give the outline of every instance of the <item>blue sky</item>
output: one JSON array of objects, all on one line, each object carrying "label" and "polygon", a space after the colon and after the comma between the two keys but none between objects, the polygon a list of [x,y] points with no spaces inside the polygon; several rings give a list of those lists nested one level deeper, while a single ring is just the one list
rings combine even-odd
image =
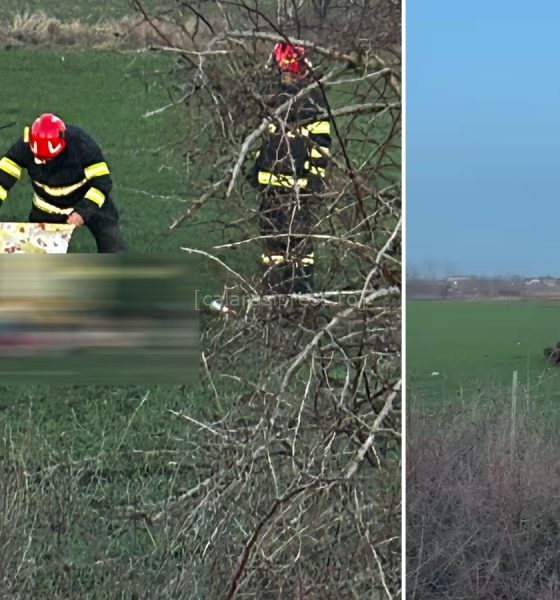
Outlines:
[{"label": "blue sky", "polygon": [[504,0],[492,1],[408,0],[406,11],[406,265],[447,274],[512,275],[560,275],[560,4],[550,1],[532,3]]}]

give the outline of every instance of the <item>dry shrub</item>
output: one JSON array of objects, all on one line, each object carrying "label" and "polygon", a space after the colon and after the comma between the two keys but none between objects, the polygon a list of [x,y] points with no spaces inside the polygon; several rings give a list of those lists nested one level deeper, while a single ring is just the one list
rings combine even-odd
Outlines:
[{"label": "dry shrub", "polygon": [[206,377],[215,398],[211,420],[194,424],[187,407],[179,412],[193,446],[192,491],[151,518],[184,523],[182,537],[190,551],[183,567],[166,589],[172,598],[194,581],[211,598],[338,600],[342,598],[397,599],[400,593],[400,256],[400,62],[380,62],[375,41],[360,38],[378,13],[352,2],[342,16],[338,10],[311,32],[291,25],[286,35],[299,35],[309,44],[315,71],[300,93],[323,89],[333,118],[333,143],[327,190],[309,201],[316,262],[316,294],[276,297],[271,310],[259,293],[258,274],[249,262],[260,249],[257,195],[242,175],[252,163],[268,120],[284,121],[286,108],[271,109],[278,86],[278,73],[264,69],[264,58],[280,35],[253,12],[232,15],[224,31],[214,31],[209,42],[193,34],[190,53],[176,47],[177,69],[171,78],[185,111],[184,146],[190,167],[209,174],[204,188],[196,191],[173,228],[202,216],[223,232],[223,244],[205,249],[208,258],[220,260],[213,292],[224,291],[226,302],[242,297],[244,301],[237,318],[207,326],[204,342]]},{"label": "dry shrub", "polygon": [[480,408],[477,414],[452,412],[426,420],[418,414],[409,417],[407,459],[407,597],[417,600],[451,599],[456,600],[551,600],[560,597],[560,582],[557,569],[560,558],[558,535],[560,524],[560,507],[551,500],[560,494],[560,473],[558,465],[558,444],[555,432],[548,433],[535,421],[526,422],[516,436],[513,455],[509,428],[510,418],[507,412]]},{"label": "dry shrub", "polygon": [[377,53],[376,40],[362,39],[363,32],[375,24],[377,10],[365,10],[362,3],[350,3],[343,14],[337,9],[316,28],[304,29],[304,16],[281,33],[301,37],[309,44],[315,71],[300,93],[323,90],[333,119],[333,145],[327,190],[309,201],[316,261],[316,294],[276,297],[271,311],[258,293],[258,274],[249,264],[249,248],[259,251],[257,193],[245,183],[242,170],[251,165],[268,120],[285,121],[285,108],[272,109],[271,96],[278,93],[278,75],[263,68],[263,58],[280,35],[253,11],[232,15],[224,31],[215,31],[208,42],[193,34],[192,51],[182,56],[174,77],[185,109],[185,147],[191,169],[208,170],[208,182],[172,227],[203,214],[223,232],[223,244],[206,249],[209,258],[218,260],[229,269],[218,271],[214,291],[224,282],[225,300],[242,297],[245,301],[236,318],[207,327],[204,343],[207,381],[215,396],[214,419],[201,427],[180,412],[196,450],[193,462],[194,482],[205,482],[179,504],[173,519],[182,511],[191,554],[169,589],[172,596],[193,580],[193,572],[212,598],[336,600],[343,598],[396,599],[400,593],[400,251],[400,60],[383,63]]}]

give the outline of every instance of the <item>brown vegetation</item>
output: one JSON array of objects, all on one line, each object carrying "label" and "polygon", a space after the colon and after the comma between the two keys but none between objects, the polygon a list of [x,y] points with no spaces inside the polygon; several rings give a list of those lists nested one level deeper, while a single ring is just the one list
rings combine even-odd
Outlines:
[{"label": "brown vegetation", "polygon": [[0,32],[0,47],[20,46],[37,47],[58,47],[130,50],[145,49],[154,44],[162,44],[162,33],[172,45],[185,45],[191,38],[196,21],[193,17],[177,23],[169,19],[155,16],[148,22],[144,16],[139,14],[116,20],[109,20],[94,24],[85,23],[79,20],[65,21],[49,16],[43,11],[17,13],[12,19]]},{"label": "brown vegetation", "polygon": [[511,418],[508,411],[489,406],[468,410],[451,409],[434,417],[410,415],[407,431],[407,598],[415,600],[554,600],[560,596],[558,529],[560,525],[560,509],[554,500],[560,492],[556,425],[545,426],[542,417],[525,414],[512,446]]}]

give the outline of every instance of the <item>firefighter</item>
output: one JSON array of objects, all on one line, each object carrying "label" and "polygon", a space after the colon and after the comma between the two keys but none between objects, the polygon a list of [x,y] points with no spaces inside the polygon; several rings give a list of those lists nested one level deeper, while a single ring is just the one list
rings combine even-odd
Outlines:
[{"label": "firefighter", "polygon": [[29,222],[66,223],[79,227],[85,225],[95,238],[98,253],[124,253],[126,249],[120,230],[118,211],[111,198],[112,180],[109,168],[98,145],[87,132],[78,126],[64,123],[60,117],[50,113],[45,113],[38,117],[31,126],[25,128],[22,136],[6,153],[0,160],[0,201],[5,201],[11,188],[21,177],[23,170],[27,170],[34,193],[33,204],[29,217]]},{"label": "firefighter", "polygon": [[[326,108],[321,90],[315,89],[294,101],[287,113],[271,120],[254,164],[248,175],[249,182],[260,191],[260,227],[264,245],[261,260],[263,279],[263,293],[308,293],[313,291],[314,256],[312,239],[308,237],[312,227],[310,203],[314,195],[322,192],[325,186],[324,179],[331,145],[330,122],[323,116],[319,116]],[[304,48],[280,41],[274,47],[267,63],[267,68],[276,67],[280,75],[280,91],[275,94],[270,109],[277,108],[292,98],[311,83],[311,64],[305,55]]]}]

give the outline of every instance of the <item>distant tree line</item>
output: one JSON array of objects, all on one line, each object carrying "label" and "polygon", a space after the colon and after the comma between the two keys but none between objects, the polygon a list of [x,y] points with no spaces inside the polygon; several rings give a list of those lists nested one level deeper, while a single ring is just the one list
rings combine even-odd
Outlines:
[{"label": "distant tree line", "polygon": [[408,298],[416,299],[425,298],[440,298],[447,299],[469,297],[517,297],[558,292],[559,286],[552,278],[542,278],[529,283],[522,277],[518,276],[504,277],[493,277],[475,276],[467,278],[450,278],[440,279],[419,277],[415,274],[407,277],[406,289]]}]

